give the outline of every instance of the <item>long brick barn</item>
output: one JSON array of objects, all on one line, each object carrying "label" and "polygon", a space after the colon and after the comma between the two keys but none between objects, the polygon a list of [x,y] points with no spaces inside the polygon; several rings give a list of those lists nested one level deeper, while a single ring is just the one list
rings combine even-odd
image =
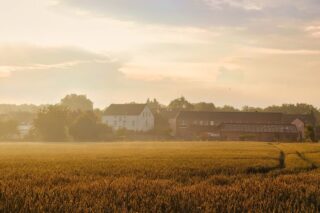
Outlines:
[{"label": "long brick barn", "polygon": [[187,111],[182,111],[170,122],[173,129],[173,135],[178,138],[187,139],[194,139],[198,138],[207,139],[228,140],[239,141],[249,140],[260,141],[299,141],[304,139],[305,135],[305,127],[310,126],[316,131],[316,119],[313,113],[309,114],[292,114],[255,112],[209,112]]}]

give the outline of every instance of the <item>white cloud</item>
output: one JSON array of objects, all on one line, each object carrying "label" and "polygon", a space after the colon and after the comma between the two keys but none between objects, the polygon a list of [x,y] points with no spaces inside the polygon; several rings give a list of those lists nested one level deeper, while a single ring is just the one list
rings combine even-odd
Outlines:
[{"label": "white cloud", "polygon": [[309,25],[311,26],[307,26],[305,29],[306,32],[312,37],[316,38],[320,38],[320,25]]},{"label": "white cloud", "polygon": [[[318,84],[320,61],[319,53],[320,45],[314,38],[318,36],[320,29],[317,25],[319,2],[315,0],[271,0],[267,1],[231,0],[210,0],[215,7],[208,7],[208,0],[153,0],[110,0],[106,1],[94,0],[66,0],[62,1],[14,0],[0,2],[0,24],[2,28],[0,38],[0,97],[3,102],[9,100],[20,102],[51,102],[70,92],[87,93],[100,107],[112,102],[143,101],[148,97],[159,97],[164,103],[178,96],[185,95],[193,101],[207,100],[223,104],[232,104],[236,105],[273,103],[279,101],[288,102],[298,100],[320,104],[314,91],[320,90]],[[122,58],[113,62],[108,58]],[[135,2],[146,2],[139,5]]]},{"label": "white cloud", "polygon": [[232,7],[241,8],[247,10],[261,10],[266,6],[269,4],[267,3],[273,0],[266,1],[262,0],[203,0],[212,7],[218,9],[222,9],[227,5]]},{"label": "white cloud", "polygon": [[77,62],[81,61],[94,60],[98,60],[107,59],[107,57],[78,48],[72,47],[68,47],[42,46],[26,44],[2,44],[0,47],[0,66],[17,66],[48,65],[52,65]]},{"label": "white cloud", "polygon": [[12,72],[25,71],[44,70],[60,69],[88,63],[113,63],[108,57],[87,51],[78,48],[70,47],[47,47],[34,45],[24,44],[2,44],[0,47],[0,78],[7,78],[11,76]]},{"label": "white cloud", "polygon": [[320,50],[316,50],[300,49],[281,49],[263,48],[244,48],[246,52],[247,51],[260,54],[281,55],[316,55],[320,56]]}]

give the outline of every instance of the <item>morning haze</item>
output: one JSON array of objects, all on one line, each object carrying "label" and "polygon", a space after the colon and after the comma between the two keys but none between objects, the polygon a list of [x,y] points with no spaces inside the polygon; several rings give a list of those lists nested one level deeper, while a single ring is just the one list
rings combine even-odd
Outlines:
[{"label": "morning haze", "polygon": [[229,212],[320,212],[320,83],[320,0],[9,0],[0,0],[0,212],[125,212],[182,212]]},{"label": "morning haze", "polygon": [[0,21],[2,28],[0,36],[0,102],[11,103],[34,103],[38,104],[55,103],[66,94],[73,93],[88,94],[97,106],[102,108],[114,102],[129,102],[134,100],[140,102],[144,101],[149,97],[156,97],[167,105],[173,98],[183,95],[187,96],[192,102],[213,101],[218,105],[226,104],[241,107],[245,105],[266,106],[274,104],[304,102],[320,106],[317,92],[319,88],[319,8],[318,2],[312,0],[302,1],[278,1],[191,0],[155,1],[139,0],[135,1],[121,0],[116,1],[30,0],[0,2]]}]

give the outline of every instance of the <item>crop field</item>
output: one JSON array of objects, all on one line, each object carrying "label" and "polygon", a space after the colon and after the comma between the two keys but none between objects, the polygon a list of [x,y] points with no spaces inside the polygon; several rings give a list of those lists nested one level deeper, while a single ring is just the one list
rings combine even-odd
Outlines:
[{"label": "crop field", "polygon": [[293,144],[242,142],[116,142],[114,143],[0,143],[0,212],[320,212],[320,150],[320,144]]}]

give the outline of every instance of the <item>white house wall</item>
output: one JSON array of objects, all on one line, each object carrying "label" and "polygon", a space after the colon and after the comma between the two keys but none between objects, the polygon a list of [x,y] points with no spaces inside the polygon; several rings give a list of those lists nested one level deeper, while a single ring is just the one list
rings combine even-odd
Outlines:
[{"label": "white house wall", "polygon": [[21,138],[23,138],[27,136],[30,132],[32,128],[32,124],[30,123],[20,123],[22,124],[18,125],[18,131]]},{"label": "white house wall", "polygon": [[149,108],[150,107],[145,107],[145,108],[141,114],[140,113],[139,120],[139,125],[141,130],[145,132],[154,129],[155,123],[155,119],[153,114]]},{"label": "white house wall", "polygon": [[133,131],[139,131],[146,132],[151,130],[154,129],[154,123],[155,121],[154,116],[150,109],[147,106],[140,115],[134,116],[119,115],[115,116],[109,116],[107,115],[102,117],[102,122],[113,128],[114,130],[125,129]]},{"label": "white house wall", "polygon": [[103,119],[103,123],[104,123],[116,130],[121,129],[126,129],[130,130],[135,131],[139,128],[138,123],[138,116],[104,116]]}]

